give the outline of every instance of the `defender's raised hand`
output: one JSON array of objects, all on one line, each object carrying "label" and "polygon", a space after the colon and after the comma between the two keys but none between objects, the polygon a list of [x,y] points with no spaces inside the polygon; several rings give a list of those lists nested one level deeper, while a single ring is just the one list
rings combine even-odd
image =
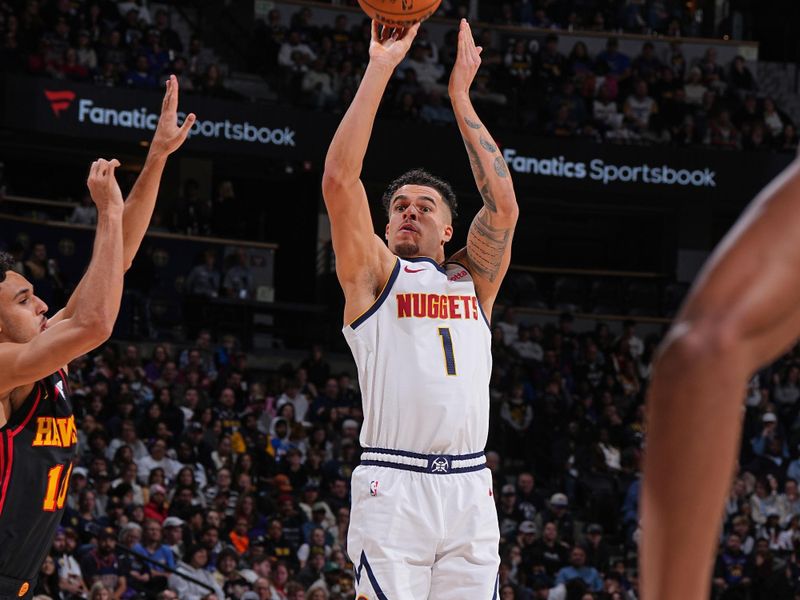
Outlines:
[{"label": "defender's raised hand", "polygon": [[462,19],[459,28],[457,57],[450,78],[448,90],[451,97],[455,94],[469,94],[469,90],[481,63],[480,55],[483,47],[476,47],[471,29],[466,19]]},{"label": "defender's raised hand", "polygon": [[371,40],[369,50],[370,61],[376,63],[385,65],[394,68],[404,59],[414,40],[420,27],[420,22],[409,28],[390,28],[372,20]]},{"label": "defender's raised hand", "polygon": [[179,87],[178,80],[173,74],[166,82],[166,89],[158,124],[151,145],[151,152],[166,156],[179,148],[188,136],[189,131],[195,122],[196,118],[195,114],[191,113],[187,115],[181,127],[177,125],[177,111],[179,95]]},{"label": "defender's raised hand", "polygon": [[92,163],[87,181],[87,185],[89,189],[91,197],[97,207],[98,212],[116,208],[122,209],[124,204],[123,197],[114,173],[115,169],[120,166],[120,162],[116,158],[110,161],[103,159],[98,159]]}]

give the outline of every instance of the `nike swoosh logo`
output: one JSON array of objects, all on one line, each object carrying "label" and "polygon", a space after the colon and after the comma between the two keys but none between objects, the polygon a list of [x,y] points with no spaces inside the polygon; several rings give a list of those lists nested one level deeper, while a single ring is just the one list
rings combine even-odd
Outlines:
[{"label": "nike swoosh logo", "polygon": [[426,269],[411,269],[407,266],[405,266],[404,269],[406,272],[411,273],[416,273],[424,271]]}]

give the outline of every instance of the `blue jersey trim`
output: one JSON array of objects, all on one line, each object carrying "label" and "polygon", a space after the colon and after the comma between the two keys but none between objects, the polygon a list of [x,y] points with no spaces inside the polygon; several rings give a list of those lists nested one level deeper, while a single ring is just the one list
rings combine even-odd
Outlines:
[{"label": "blue jersey trim", "polygon": [[355,576],[357,583],[360,583],[363,569],[365,569],[367,576],[372,587],[377,596],[377,600],[388,600],[387,596],[384,593],[379,585],[372,569],[367,559],[365,552],[362,550],[359,566],[355,570]]},{"label": "blue jersey trim", "polygon": [[497,600],[498,595],[499,591],[499,574],[498,574],[494,588],[493,597],[492,595],[492,600]]},{"label": "blue jersey trim", "polygon": [[350,328],[354,330],[356,329],[378,310],[388,297],[391,290],[400,272],[400,260],[397,258],[394,268],[381,293],[369,309],[350,324]]},{"label": "blue jersey trim", "polygon": [[485,463],[469,467],[462,467],[450,468],[446,471],[435,471],[427,466],[415,466],[377,460],[362,460],[359,465],[368,466],[375,466],[400,470],[440,475],[459,474],[479,471],[488,468]]},{"label": "blue jersey trim", "polygon": [[438,271],[446,275],[446,271],[443,266],[438,263],[430,257],[414,257],[412,258],[405,258],[401,259],[411,262],[428,262],[435,266]]}]

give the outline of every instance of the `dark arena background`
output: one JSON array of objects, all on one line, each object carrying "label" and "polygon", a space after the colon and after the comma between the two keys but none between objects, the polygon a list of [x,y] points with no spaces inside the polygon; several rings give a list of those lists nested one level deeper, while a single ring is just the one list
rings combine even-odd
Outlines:
[{"label": "dark arena background", "polygon": [[[52,312],[63,306],[89,262],[96,216],[86,185],[89,164],[98,157],[119,159],[118,181],[126,194],[142,167],[160,110],[165,80],[173,72],[180,82],[180,116],[193,111],[198,119],[187,142],[167,163],[152,224],[126,280],[122,308],[110,342],[68,365],[78,424],[79,459],[72,471],[65,516],[34,592],[40,598],[217,598],[276,600],[352,600],[356,575],[346,551],[351,473],[359,461],[360,396],[355,367],[341,332],[343,303],[320,185],[326,149],[366,67],[370,28],[356,2],[0,0],[0,249],[8,251]],[[703,262],[755,194],[793,159],[797,150],[800,9],[796,3],[740,0],[444,0],[393,77],[380,109],[363,172],[377,233],[386,225],[380,199],[388,180],[419,165],[452,182],[461,206],[451,252],[463,246],[470,221],[482,205],[446,94],[459,17],[468,17],[484,54],[471,94],[478,113],[493,132],[513,177],[520,209],[511,266],[492,315],[491,426],[487,450],[501,532],[500,599],[634,600],[639,597],[637,554],[641,461],[646,439],[643,405],[655,350]],[[799,599],[800,351],[794,348],[751,380],[738,469],[726,508],[711,590],[712,598],[790,600]]]}]

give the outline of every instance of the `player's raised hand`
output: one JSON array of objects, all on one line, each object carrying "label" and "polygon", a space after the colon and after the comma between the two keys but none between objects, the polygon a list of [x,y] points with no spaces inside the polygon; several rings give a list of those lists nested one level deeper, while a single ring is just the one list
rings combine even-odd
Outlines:
[{"label": "player's raised hand", "polygon": [[161,112],[158,123],[151,145],[151,152],[166,155],[170,154],[179,148],[187,137],[190,130],[196,119],[195,113],[191,113],[187,115],[181,127],[177,125],[177,113],[179,94],[179,87],[178,80],[173,74],[166,82],[166,89],[162,104]]},{"label": "player's raised hand", "polygon": [[448,89],[450,97],[459,94],[469,94],[469,90],[481,63],[480,55],[483,47],[476,46],[471,29],[466,19],[462,19],[459,26],[457,57],[450,78]]},{"label": "player's raised hand", "polygon": [[381,64],[394,68],[404,59],[414,40],[420,27],[420,22],[409,28],[391,28],[372,20],[371,40],[369,50],[370,62]]},{"label": "player's raised hand", "polygon": [[89,189],[91,197],[97,207],[99,213],[108,210],[123,207],[123,197],[114,173],[115,169],[120,166],[120,162],[116,158],[110,161],[103,159],[98,159],[92,163],[87,181],[87,185]]}]

